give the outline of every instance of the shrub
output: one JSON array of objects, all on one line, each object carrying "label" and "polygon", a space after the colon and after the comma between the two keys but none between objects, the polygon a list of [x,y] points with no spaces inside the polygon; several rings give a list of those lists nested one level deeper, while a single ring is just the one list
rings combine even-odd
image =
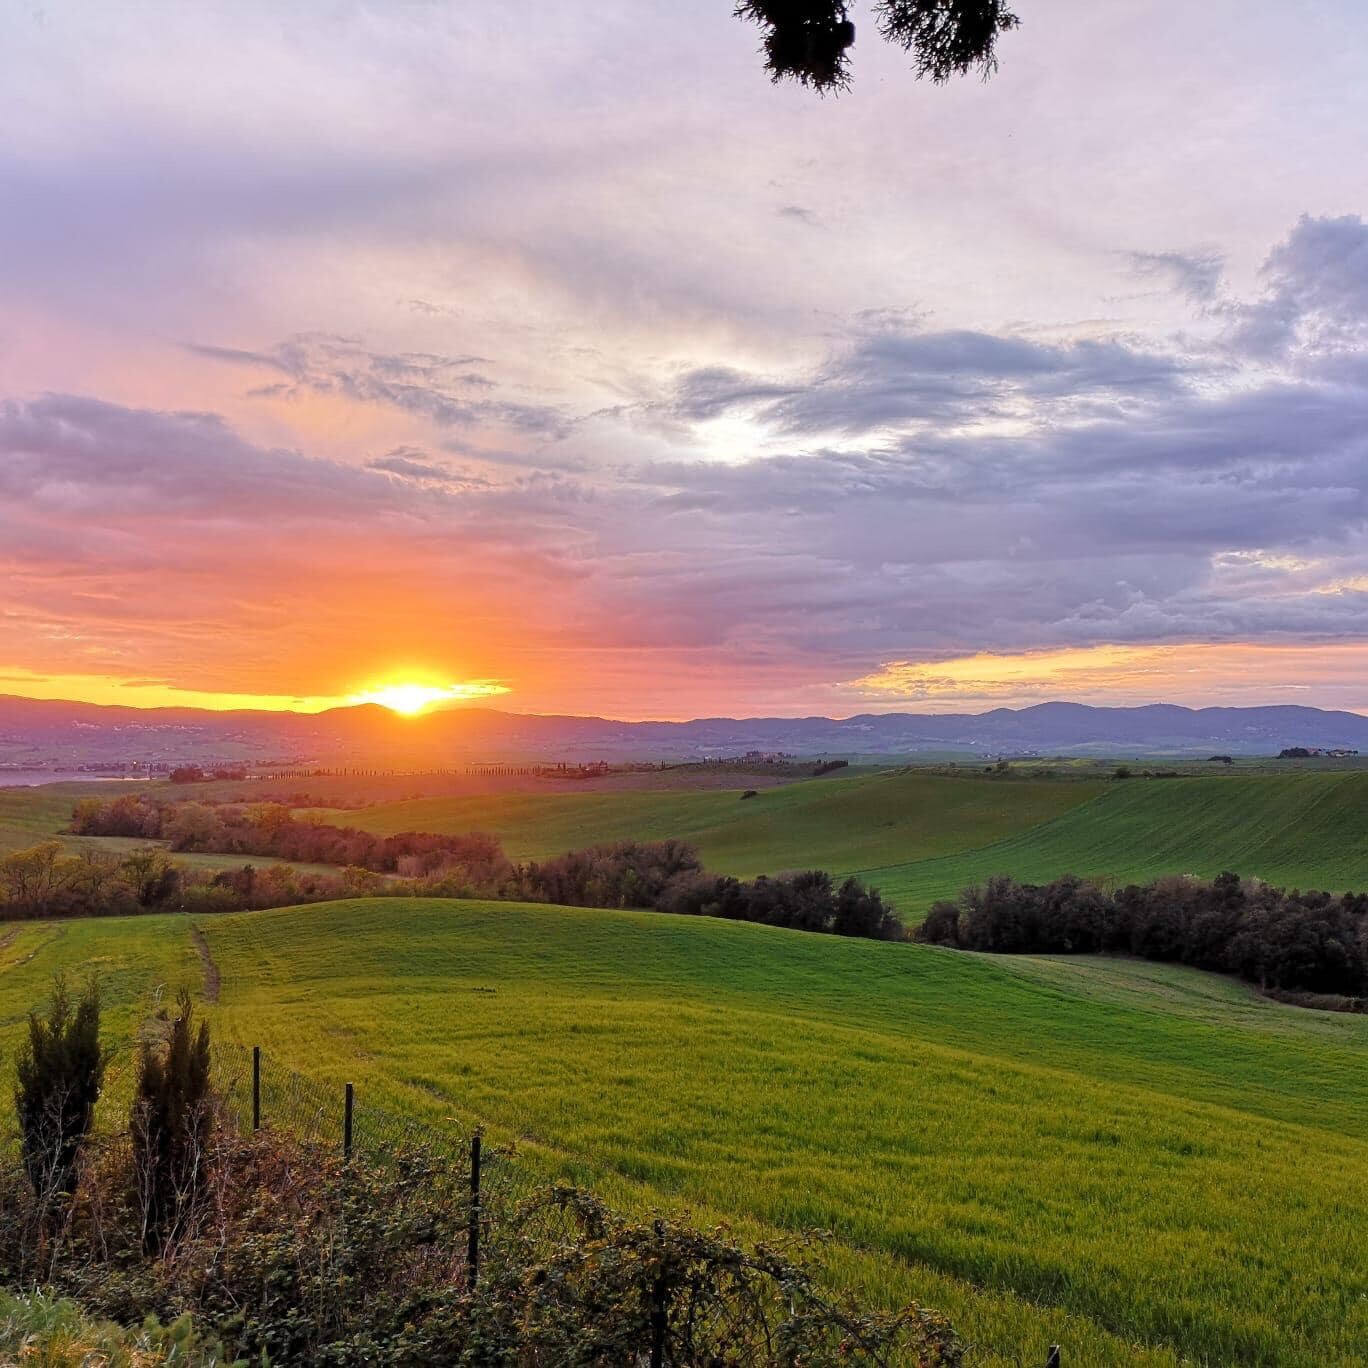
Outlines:
[{"label": "shrub", "polygon": [[210,1051],[208,1023],[200,1023],[197,1033],[193,1028],[193,1003],[187,989],[178,996],[178,1015],[171,1021],[164,1041],[142,1039],[130,1125],[136,1181],[143,1217],[144,1244],[150,1252],[159,1249],[181,1230],[199,1195],[213,1119],[210,1108]]},{"label": "shrub", "polygon": [[[467,1277],[468,1172],[424,1147],[391,1154],[383,1164],[350,1160],[283,1134],[218,1131],[209,1149],[204,1181],[206,1219],[186,1228],[180,1239],[152,1254],[141,1243],[136,1205],[121,1201],[130,1151],[114,1145],[87,1175],[52,1282],[93,1314],[122,1322],[174,1319],[190,1346],[202,1344],[185,1313],[241,1361],[368,1368],[378,1364],[455,1368],[459,1365],[614,1365],[640,1362],[658,1332],[667,1365],[745,1363],[760,1368],[852,1364],[959,1368],[962,1350],[948,1323],[916,1305],[894,1314],[874,1314],[824,1293],[801,1257],[805,1241],[749,1248],[674,1220],[629,1221],[580,1188],[559,1186],[536,1190],[520,1203],[492,1188],[485,1207],[485,1237],[478,1284]],[[5,1257],[11,1229],[0,1227],[0,1269],[12,1269]]]},{"label": "shrub", "polygon": [[76,1004],[71,1001],[63,977],[56,977],[46,1014],[29,1013],[27,1038],[17,1057],[15,1095],[24,1168],[35,1195],[42,1204],[72,1192],[78,1156],[89,1133],[108,1060],[99,1042],[100,998],[98,982],[92,977]]},{"label": "shrub", "polygon": [[[658,1340],[664,1363],[675,1365],[741,1363],[761,1365],[914,1364],[924,1368],[959,1368],[963,1352],[949,1323],[915,1305],[892,1314],[875,1314],[831,1300],[820,1291],[809,1269],[781,1245],[761,1245],[749,1250],[733,1243],[722,1231],[701,1231],[667,1219],[635,1223],[613,1212],[590,1193],[573,1187],[551,1186],[522,1204],[512,1220],[509,1242],[479,1309],[482,1333],[509,1356],[492,1361],[556,1364],[623,1364],[644,1361],[644,1349]],[[543,1235],[547,1226],[570,1233],[548,1247]]]}]

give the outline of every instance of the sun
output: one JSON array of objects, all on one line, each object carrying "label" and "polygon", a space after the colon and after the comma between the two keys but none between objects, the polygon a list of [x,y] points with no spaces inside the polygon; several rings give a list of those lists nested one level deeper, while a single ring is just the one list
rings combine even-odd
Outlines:
[{"label": "sun", "polygon": [[377,689],[367,696],[367,701],[377,703],[403,715],[415,715],[430,705],[447,697],[447,690],[430,686],[414,684],[396,684]]},{"label": "sun", "polygon": [[350,702],[379,704],[403,716],[414,716],[437,704],[458,702],[510,692],[506,686],[492,680],[475,680],[441,686],[410,682],[388,683],[351,696]]}]

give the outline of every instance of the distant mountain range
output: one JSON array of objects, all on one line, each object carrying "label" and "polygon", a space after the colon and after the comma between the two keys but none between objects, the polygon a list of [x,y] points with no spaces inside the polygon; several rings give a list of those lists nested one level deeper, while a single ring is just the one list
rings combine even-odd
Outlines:
[{"label": "distant mountain range", "polygon": [[536,759],[555,761],[688,759],[780,751],[798,755],[891,756],[933,752],[986,756],[1003,754],[1116,755],[1182,753],[1274,754],[1286,747],[1368,749],[1368,715],[1295,706],[1191,709],[1166,703],[1118,709],[1061,702],[975,714],[868,714],[847,718],[713,718],[679,722],[625,722],[593,717],[518,714],[483,708],[458,708],[407,718],[370,704],[315,714],[120,707],[0,696],[0,765],[60,768],[100,765],[169,765],[219,760],[290,765],[364,764],[398,768]]}]

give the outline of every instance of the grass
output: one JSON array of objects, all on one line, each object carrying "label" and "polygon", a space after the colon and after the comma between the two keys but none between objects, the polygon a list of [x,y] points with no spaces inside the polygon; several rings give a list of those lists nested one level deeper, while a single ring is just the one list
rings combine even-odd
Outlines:
[{"label": "grass", "polygon": [[934,901],[999,872],[1041,882],[1069,872],[1111,880],[1142,880],[1174,872],[1210,877],[1226,869],[1284,884],[1340,890],[1368,885],[1368,772],[1232,773],[1161,780],[953,777],[906,768],[848,779],[808,781],[768,790],[743,803],[736,792],[626,792],[559,795],[511,794],[424,799],[326,813],[329,819],[382,834],[408,830],[459,832],[480,829],[496,834],[515,858],[535,858],[602,841],[678,836],[696,843],[709,869],[745,876],[797,867],[823,867],[838,875],[856,873],[880,888],[899,910],[916,915]]},{"label": "grass", "polygon": [[1174,872],[1210,877],[1228,869],[1281,884],[1341,890],[1368,886],[1368,772],[1113,781],[1097,796],[1029,829],[952,854],[867,866],[860,871],[902,908],[920,910],[939,897],[951,896],[964,886],[1001,872],[1030,881],[1045,881],[1067,872],[1117,881],[1143,880]]},{"label": "grass", "polygon": [[[688,1206],[699,1220],[727,1218],[745,1233],[824,1226],[836,1235],[824,1255],[834,1279],[889,1302],[916,1296],[947,1311],[975,1345],[976,1366],[1042,1363],[1047,1342],[1064,1342],[1071,1362],[1090,1365],[1265,1364],[1349,1368],[1368,1341],[1368,1020],[1303,1011],[1259,1000],[1228,980],[1144,963],[975,957],[919,946],[853,942],[702,919],[517,905],[383,898],[201,920],[223,982],[211,1013],[220,1039],[263,1046],[269,1059],[360,1090],[360,1097],[431,1120],[484,1121],[498,1138],[520,1138],[531,1166],[592,1183],[624,1205]],[[150,995],[202,977],[185,918],[153,917],[24,927],[0,952],[0,1045],[9,1045],[56,963],[98,965],[109,983],[112,1029],[128,1033]]]},{"label": "grass", "polygon": [[132,1331],[90,1318],[72,1301],[50,1298],[39,1292],[17,1295],[0,1290],[0,1365],[23,1365],[27,1368],[153,1368],[173,1364],[186,1368],[215,1368],[223,1363],[222,1357],[199,1343],[187,1319],[166,1327],[153,1323]]},{"label": "grass", "polygon": [[[900,911],[915,916],[933,901],[998,872],[1040,882],[1068,872],[1111,880],[1145,879],[1172,872],[1212,876],[1227,868],[1283,884],[1341,889],[1368,885],[1368,771],[1256,773],[1231,772],[1163,780],[933,774],[912,768],[798,782],[770,788],[743,802],[739,790],[661,789],[563,793],[507,792],[412,799],[353,809],[318,809],[326,820],[378,833],[490,831],[516,859],[534,859],[609,840],[678,837],[696,843],[708,869],[741,876],[819,866],[841,876],[854,872],[879,887]],[[84,786],[62,785],[38,789],[0,790],[0,854],[59,833]],[[178,859],[211,871],[240,866],[245,856],[187,855]],[[145,842],[64,838],[65,844],[123,849]]]},{"label": "grass", "polygon": [[[0,856],[56,839],[69,854],[76,854],[83,850],[98,850],[121,855],[134,849],[158,846],[169,850],[169,843],[137,838],[100,838],[73,836],[66,833],[75,803],[81,798],[95,796],[105,800],[116,795],[108,784],[63,783],[25,787],[0,787]],[[240,868],[246,863],[270,863],[240,855],[180,852],[173,854],[176,862],[192,868],[214,872]],[[294,861],[291,867],[302,872],[321,873],[335,872],[332,866]]]},{"label": "grass", "polygon": [[36,787],[0,787],[0,855],[35,845],[52,838],[69,822],[78,793],[65,785],[47,785]]},{"label": "grass", "polygon": [[679,837],[696,843],[709,869],[745,876],[800,867],[824,867],[843,874],[857,867],[937,856],[1005,838],[1048,820],[1105,790],[1103,781],[1004,780],[975,777],[944,778],[910,769],[846,778],[811,780],[763,790],[743,802],[739,791],[629,791],[575,794],[501,794],[421,799],[352,810],[323,810],[328,820],[384,835],[405,831],[460,833],[478,829],[496,835],[515,859],[540,858],[587,845],[616,840]]}]

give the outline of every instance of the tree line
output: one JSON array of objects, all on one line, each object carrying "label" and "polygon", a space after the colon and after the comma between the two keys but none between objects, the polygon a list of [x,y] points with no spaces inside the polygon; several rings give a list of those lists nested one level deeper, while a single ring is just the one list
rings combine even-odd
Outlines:
[{"label": "tree line", "polygon": [[[141,911],[226,912],[358,896],[416,896],[482,898],[713,916],[812,932],[888,940],[904,938],[903,924],[878,892],[852,877],[837,883],[827,871],[811,870],[745,880],[706,871],[694,846],[678,840],[618,842],[570,852],[541,861],[513,862],[492,836],[403,833],[386,837],[300,818],[280,804],[159,803],[141,796],[123,795],[112,800],[84,799],[73,810],[72,829],[76,834],[168,841],[171,850],[250,855],[272,861],[215,872],[179,865],[163,846],[145,846],[121,855],[89,849],[70,855],[56,839],[0,858],[0,916],[23,918],[127,914]],[[338,866],[328,871],[303,870],[284,861]]]},{"label": "tree line", "polygon": [[160,802],[142,795],[122,795],[111,800],[81,799],[72,810],[71,832],[81,835],[130,837],[166,841],[172,851],[240,854],[286,861],[356,867],[378,873],[417,877],[457,865],[483,880],[497,878],[508,864],[498,840],[485,834],[450,835],[412,832],[385,836],[295,816],[288,806],[273,802],[215,804],[195,801]]},{"label": "tree line", "polygon": [[1235,975],[1269,993],[1324,997],[1312,1004],[1368,1011],[1368,894],[1288,890],[1226,872],[1209,882],[1177,875],[1111,890],[1072,875],[1038,886],[1001,876],[962,891],[957,899],[937,901],[914,936],[919,942],[998,953],[1073,954],[1122,954]]}]

